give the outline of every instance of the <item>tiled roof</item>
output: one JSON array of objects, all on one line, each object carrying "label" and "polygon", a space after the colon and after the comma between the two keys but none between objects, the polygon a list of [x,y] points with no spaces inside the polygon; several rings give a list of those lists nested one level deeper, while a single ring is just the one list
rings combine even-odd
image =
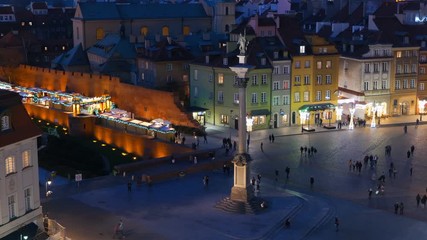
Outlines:
[{"label": "tiled roof", "polygon": [[41,135],[41,130],[33,123],[31,119],[28,115],[23,105],[21,96],[17,93],[4,90],[0,90],[0,114],[6,113],[10,116],[11,126],[11,130],[4,131],[0,131],[0,148],[31,138],[36,137]]},{"label": "tiled roof", "polygon": [[46,2],[33,2],[31,3],[32,9],[43,9],[41,10],[46,9],[47,11],[48,7]]},{"label": "tiled roof", "polygon": [[283,15],[279,16],[279,24],[280,28],[278,29],[278,33],[283,40],[285,44],[288,48],[292,56],[300,55],[299,50],[301,45],[305,45],[305,55],[310,55],[312,52],[311,48],[305,38],[304,34],[300,25],[300,19],[296,16],[292,16]]},{"label": "tiled roof", "polygon": [[140,55],[141,57],[150,59],[153,61],[172,61],[191,60],[194,58],[193,56],[188,50],[181,46],[174,41],[172,39],[170,44],[166,38],[164,38],[159,42],[157,43],[152,47],[145,49],[144,53]]},{"label": "tiled roof", "polygon": [[52,63],[55,64],[59,65],[63,67],[68,66],[74,66],[89,65],[89,62],[86,54],[83,50],[83,49],[80,43],[78,45],[74,47],[67,52],[60,55],[53,60]]},{"label": "tiled roof", "polygon": [[87,20],[112,19],[157,19],[178,18],[176,19],[185,18],[204,18],[208,17],[202,5],[200,4],[118,4],[110,2],[80,2],[79,6],[81,10],[83,18]]},{"label": "tiled roof", "polygon": [[276,24],[273,18],[269,17],[261,17],[259,18],[258,19],[258,26],[275,26]]},{"label": "tiled roof", "polygon": [[12,6],[8,6],[4,5],[6,6],[0,6],[0,14],[12,14],[14,13],[13,8]]},{"label": "tiled roof", "polygon": [[134,47],[127,38],[123,38],[118,34],[112,33],[107,35],[101,40],[96,43],[88,49],[88,53],[94,54],[105,58],[109,58],[117,56],[121,59],[134,59],[136,56],[136,52]]}]

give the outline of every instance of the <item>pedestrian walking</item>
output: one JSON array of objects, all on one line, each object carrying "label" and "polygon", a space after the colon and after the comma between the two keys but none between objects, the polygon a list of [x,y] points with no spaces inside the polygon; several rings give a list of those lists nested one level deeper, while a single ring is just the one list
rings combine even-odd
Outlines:
[{"label": "pedestrian walking", "polygon": [[115,226],[113,235],[113,239],[117,237],[120,239],[123,239],[124,237],[124,227],[122,219],[120,219],[118,223]]},{"label": "pedestrian walking", "polygon": [[398,214],[399,207],[399,203],[397,201],[394,205],[394,213],[397,214]]},{"label": "pedestrian walking", "polygon": [[197,164],[198,162],[197,156],[194,156],[193,160],[194,164]]},{"label": "pedestrian walking", "polygon": [[411,153],[412,157],[415,149],[414,145],[413,144],[410,149]]},{"label": "pedestrian walking", "polygon": [[261,142],[260,147],[262,152],[264,152],[263,149],[263,142]]},{"label": "pedestrian walking", "polygon": [[413,170],[412,166],[410,169],[410,176],[412,176]]},{"label": "pedestrian walking", "polygon": [[274,135],[272,133],[271,135],[272,143],[274,143],[275,139]]},{"label": "pedestrian walking", "polygon": [[340,223],[338,217],[335,217],[335,226],[337,233],[339,230],[339,225]]},{"label": "pedestrian walking", "polygon": [[411,155],[410,151],[408,149],[407,154],[407,158],[409,159]]},{"label": "pedestrian walking", "polygon": [[404,206],[403,202],[400,202],[400,206],[399,207],[400,211],[400,215],[403,215],[404,210]]},{"label": "pedestrian walking", "polygon": [[371,187],[368,191],[368,197],[370,200],[373,192],[372,188]]},{"label": "pedestrian walking", "polygon": [[275,172],[275,176],[276,176],[275,180],[278,181],[279,172],[276,168]]},{"label": "pedestrian walking", "polygon": [[272,142],[271,141],[271,135],[268,135],[268,141]]},{"label": "pedestrian walking", "polygon": [[131,181],[128,181],[127,185],[128,191],[129,192],[133,191],[132,190],[132,185]]},{"label": "pedestrian walking", "polygon": [[418,208],[420,204],[421,198],[420,194],[418,193],[416,197],[417,208]]},{"label": "pedestrian walking", "polygon": [[310,178],[310,187],[313,188],[314,182],[314,178],[312,175]]},{"label": "pedestrian walking", "polygon": [[204,187],[208,187],[209,182],[209,178],[207,175],[203,177],[203,181]]},{"label": "pedestrian walking", "polygon": [[289,179],[290,170],[291,169],[287,166],[285,170],[286,174],[286,178]]},{"label": "pedestrian walking", "polygon": [[422,208],[425,208],[425,206],[427,199],[427,195],[426,197],[425,193],[421,199],[421,204]]},{"label": "pedestrian walking", "polygon": [[304,149],[301,145],[300,150],[301,156],[302,154],[304,150]]},{"label": "pedestrian walking", "polygon": [[203,135],[204,141],[204,143],[207,144],[208,143],[207,139],[207,135],[205,134]]},{"label": "pedestrian walking", "polygon": [[407,125],[404,125],[404,132],[406,135],[407,131]]}]

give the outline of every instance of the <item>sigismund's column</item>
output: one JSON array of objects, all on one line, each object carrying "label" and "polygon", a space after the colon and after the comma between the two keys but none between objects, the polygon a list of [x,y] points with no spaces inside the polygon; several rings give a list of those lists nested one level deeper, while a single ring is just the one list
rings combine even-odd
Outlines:
[{"label": "sigismund's column", "polygon": [[234,183],[231,192],[230,198],[235,201],[248,202],[253,196],[253,189],[249,183],[250,179],[250,173],[247,164],[250,159],[250,155],[246,151],[246,144],[247,140],[246,131],[246,89],[248,81],[246,75],[253,67],[247,64],[247,60],[246,51],[248,43],[246,39],[246,32],[245,35],[240,34],[238,41],[240,52],[238,56],[239,64],[230,68],[233,72],[237,74],[237,80],[235,86],[239,88],[239,109],[238,132],[238,151],[232,161],[234,164]]}]

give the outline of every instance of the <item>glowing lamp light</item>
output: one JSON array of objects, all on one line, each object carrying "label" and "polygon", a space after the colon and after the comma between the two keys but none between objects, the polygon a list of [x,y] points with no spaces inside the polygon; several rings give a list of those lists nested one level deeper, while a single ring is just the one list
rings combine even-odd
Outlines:
[{"label": "glowing lamp light", "polygon": [[39,123],[41,123],[41,120],[38,120]]},{"label": "glowing lamp light", "polygon": [[124,152],[120,153],[124,156],[126,156],[128,154]]},{"label": "glowing lamp light", "polygon": [[113,151],[117,150],[115,149],[117,148],[112,148]]},{"label": "glowing lamp light", "polygon": [[103,144],[100,145],[103,146],[103,147],[107,145],[103,143]]},{"label": "glowing lamp light", "polygon": [[136,160],[138,158],[134,156],[133,159],[134,160]]},{"label": "glowing lamp light", "polygon": [[96,141],[98,140],[93,140],[94,143],[98,142]]},{"label": "glowing lamp light", "polygon": [[63,128],[64,131],[68,130],[66,129],[68,128]]}]

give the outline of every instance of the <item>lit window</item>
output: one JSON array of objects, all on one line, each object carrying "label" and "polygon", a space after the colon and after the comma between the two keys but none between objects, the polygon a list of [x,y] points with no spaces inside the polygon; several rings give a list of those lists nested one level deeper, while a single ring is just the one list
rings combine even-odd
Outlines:
[{"label": "lit window", "polygon": [[32,22],[29,22],[29,25],[32,26]]},{"label": "lit window", "polygon": [[23,152],[22,153],[22,162],[23,168],[25,168],[31,166],[31,163],[30,152],[31,151],[27,150]]},{"label": "lit window", "polygon": [[401,88],[400,84],[401,86],[400,80],[396,80],[395,83],[395,89],[400,89]]},{"label": "lit window", "polygon": [[308,102],[309,100],[309,91],[304,91],[303,100],[304,102]]},{"label": "lit window", "polygon": [[425,89],[425,84],[423,83],[419,83],[419,90],[424,91]]},{"label": "lit window", "polygon": [[310,85],[310,76],[309,75],[305,75],[304,78],[304,85]]},{"label": "lit window", "polygon": [[186,36],[190,34],[190,27],[188,26],[184,26],[183,29],[183,35]]},{"label": "lit window", "polygon": [[62,46],[62,50],[65,50],[65,46]]},{"label": "lit window", "polygon": [[218,84],[223,84],[224,82],[224,75],[221,73],[219,73],[218,76]]},{"label": "lit window", "polygon": [[303,54],[305,53],[305,47],[306,46],[302,45],[300,47],[300,53]]},{"label": "lit window", "polygon": [[411,79],[410,82],[410,87],[411,89],[415,89],[415,79]]},{"label": "lit window", "polygon": [[21,26],[25,26],[25,22],[21,22]]},{"label": "lit window", "polygon": [[399,58],[403,57],[402,56],[402,52],[401,51],[397,51],[396,53],[396,57]]},{"label": "lit window", "polygon": [[45,45],[44,50],[47,51],[48,49],[47,45],[46,47]]},{"label": "lit window", "polygon": [[332,63],[329,59],[328,61],[326,61],[325,69],[326,67],[326,69],[330,69],[332,67]]},{"label": "lit window", "polygon": [[102,28],[97,28],[96,31],[96,40],[100,40],[104,38],[104,29]]},{"label": "lit window", "polygon": [[322,96],[321,91],[317,91],[316,94],[316,101],[321,101],[322,100]]},{"label": "lit window", "polygon": [[290,81],[288,80],[284,80],[283,83],[283,89],[289,89],[290,87]]},{"label": "lit window", "polygon": [[197,98],[198,96],[198,87],[196,86],[194,86],[194,97]]},{"label": "lit window", "polygon": [[169,36],[169,27],[165,26],[162,28],[162,35],[165,36]]},{"label": "lit window", "polygon": [[309,60],[306,60],[305,63],[305,68],[310,68],[310,64],[311,65]]},{"label": "lit window", "polygon": [[332,82],[331,75],[326,75],[325,78],[326,84],[332,84]]},{"label": "lit window", "polygon": [[317,69],[321,69],[322,67],[322,62],[321,61],[317,61]]},{"label": "lit window", "polygon": [[14,173],[16,172],[15,161],[14,157],[10,156],[8,157],[7,157],[5,161],[6,175],[9,174]]},{"label": "lit window", "polygon": [[301,84],[300,80],[300,76],[295,76],[295,81],[294,85],[300,85]]},{"label": "lit window", "polygon": [[148,27],[142,27],[140,30],[140,34],[143,36],[147,36],[148,32]]},{"label": "lit window", "polygon": [[318,85],[322,85],[322,75],[317,75],[317,82],[316,80],[317,84]]},{"label": "lit window", "polygon": [[234,103],[237,104],[239,103],[239,93],[234,93],[233,98]]},{"label": "lit window", "polygon": [[300,61],[295,61],[295,68],[300,68]]}]

